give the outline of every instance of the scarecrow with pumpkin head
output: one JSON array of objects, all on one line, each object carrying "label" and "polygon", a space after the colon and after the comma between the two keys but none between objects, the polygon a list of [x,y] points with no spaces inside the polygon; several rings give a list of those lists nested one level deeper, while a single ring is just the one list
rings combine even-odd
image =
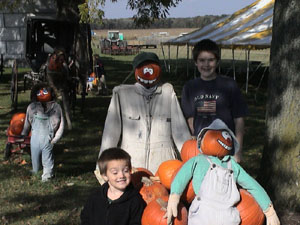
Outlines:
[{"label": "scarecrow with pumpkin head", "polygon": [[[155,173],[161,162],[172,159],[177,158],[184,142],[191,137],[189,130],[182,112],[172,85],[168,83],[160,83],[161,69],[159,58],[155,53],[147,52],[142,52],[134,58],[133,67],[135,76],[137,83],[130,85],[119,85],[114,88],[105,123],[100,151],[99,155],[106,149],[118,146],[119,142],[121,148],[127,151],[132,156],[132,163],[134,167],[143,167]],[[99,173],[96,168],[95,174]]]},{"label": "scarecrow with pumpkin head", "polygon": [[216,119],[207,127],[202,129],[198,135],[197,139],[198,149],[202,152],[185,163],[177,174],[171,186],[171,193],[169,198],[167,210],[168,224],[172,223],[172,216],[177,217],[177,207],[179,203],[180,197],[191,178],[195,194],[197,194],[189,209],[188,225],[225,225],[237,225],[241,223],[239,212],[235,206],[240,201],[240,194],[237,187],[237,184],[251,193],[263,211],[266,217],[267,225],[279,225],[280,223],[271,201],[264,189],[234,160],[233,156],[229,155],[230,151],[239,151],[239,144],[234,134],[221,119]]},{"label": "scarecrow with pumpkin head", "polygon": [[25,123],[21,135],[27,136],[31,129],[31,138],[30,142],[33,173],[37,173],[40,167],[41,162],[43,167],[42,181],[47,181],[54,177],[54,159],[52,151],[54,145],[62,136],[64,128],[64,122],[63,115],[61,107],[55,100],[55,95],[53,89],[44,84],[37,84],[32,88],[31,95],[31,102],[27,108]]}]

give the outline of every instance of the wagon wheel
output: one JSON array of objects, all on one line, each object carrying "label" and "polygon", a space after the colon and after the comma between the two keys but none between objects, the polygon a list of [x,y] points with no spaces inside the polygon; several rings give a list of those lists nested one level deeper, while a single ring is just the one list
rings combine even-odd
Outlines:
[{"label": "wagon wheel", "polygon": [[11,88],[11,96],[12,106],[15,110],[17,109],[18,93],[18,74],[17,63],[15,59],[13,65],[12,69],[12,73]]},{"label": "wagon wheel", "polygon": [[6,146],[5,150],[4,151],[4,159],[7,160],[8,160],[11,155],[11,151],[12,145],[11,143],[7,143]]}]

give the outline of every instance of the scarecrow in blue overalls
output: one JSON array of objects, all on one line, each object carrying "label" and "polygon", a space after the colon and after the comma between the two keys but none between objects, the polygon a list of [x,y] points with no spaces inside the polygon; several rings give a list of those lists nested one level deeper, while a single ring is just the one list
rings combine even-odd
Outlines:
[{"label": "scarecrow in blue overalls", "polygon": [[190,180],[192,179],[193,188],[196,195],[189,209],[188,225],[238,225],[241,223],[239,212],[235,206],[240,201],[240,194],[236,184],[238,184],[244,189],[251,193],[263,211],[266,217],[267,225],[279,225],[280,223],[271,201],[268,195],[258,182],[257,182],[238,164],[230,154],[231,151],[238,151],[239,144],[234,134],[221,119],[216,119],[209,126],[202,129],[197,138],[198,148],[202,154],[199,154],[186,162],[177,174],[173,182],[172,182],[166,217],[168,218],[168,224],[172,224],[172,217],[177,217],[177,207],[179,203],[180,197]]},{"label": "scarecrow in blue overalls", "polygon": [[42,182],[47,181],[54,177],[54,167],[53,146],[62,136],[64,128],[64,122],[63,115],[61,107],[55,100],[55,95],[53,89],[44,84],[37,84],[32,88],[31,95],[31,99],[32,103],[27,107],[25,122],[23,130],[21,134],[25,136],[29,133],[31,127],[31,139],[30,143],[31,149],[31,154],[33,173],[37,173],[40,167],[41,162],[43,167]]}]

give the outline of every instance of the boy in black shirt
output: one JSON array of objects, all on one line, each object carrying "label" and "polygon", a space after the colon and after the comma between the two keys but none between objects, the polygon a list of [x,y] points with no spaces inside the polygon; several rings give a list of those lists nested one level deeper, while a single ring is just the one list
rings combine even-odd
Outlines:
[{"label": "boy in black shirt", "polygon": [[104,151],[97,162],[102,176],[106,182],[93,194],[89,198],[81,213],[81,225],[141,225],[141,218],[146,204],[138,192],[131,183],[131,157],[127,152],[119,148],[111,148]]}]

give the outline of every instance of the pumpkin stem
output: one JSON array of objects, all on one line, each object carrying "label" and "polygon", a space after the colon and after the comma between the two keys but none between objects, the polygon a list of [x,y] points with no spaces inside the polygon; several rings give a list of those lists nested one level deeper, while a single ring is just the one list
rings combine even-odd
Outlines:
[{"label": "pumpkin stem", "polygon": [[147,177],[142,177],[141,182],[146,186],[151,186],[153,183],[154,182]]},{"label": "pumpkin stem", "polygon": [[157,198],[156,200],[159,205],[161,206],[161,210],[167,211],[167,202],[161,199],[162,198]]},{"label": "pumpkin stem", "polygon": [[150,176],[150,180],[151,180],[155,182],[160,182],[160,180],[159,176]]}]

